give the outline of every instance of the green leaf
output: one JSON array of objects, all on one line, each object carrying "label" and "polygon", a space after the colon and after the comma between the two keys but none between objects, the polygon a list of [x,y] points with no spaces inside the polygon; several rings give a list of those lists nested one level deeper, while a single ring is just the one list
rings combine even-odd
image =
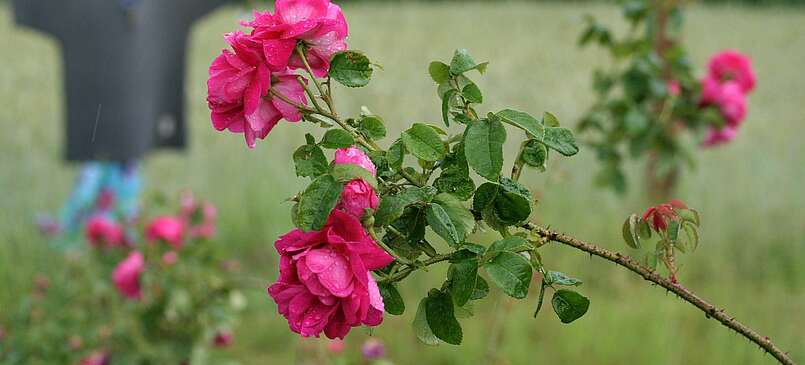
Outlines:
[{"label": "green leaf", "polygon": [[489,247],[484,255],[484,259],[487,260],[492,258],[503,252],[514,252],[525,249],[533,249],[533,245],[523,238],[518,236],[510,236],[503,239],[493,242]]},{"label": "green leaf", "polygon": [[697,226],[701,225],[700,224],[700,217],[698,212],[694,209],[675,209],[675,212],[684,220],[692,223]]},{"label": "green leaf", "polygon": [[547,126],[548,127],[559,127],[560,123],[557,117],[551,113],[549,112],[544,112],[543,117],[543,125]]},{"label": "green leaf", "polygon": [[378,189],[378,184],[376,178],[367,170],[359,165],[351,164],[337,164],[332,166],[331,175],[338,181],[344,183],[357,179],[362,179],[375,189]]},{"label": "green leaf", "polygon": [[466,85],[462,90],[462,94],[465,99],[469,102],[479,104],[483,102],[483,96],[478,86],[473,83]]},{"label": "green leaf", "polygon": [[496,116],[505,122],[514,126],[522,129],[528,133],[535,139],[565,156],[571,156],[576,154],[579,150],[572,132],[568,129],[564,128],[550,127],[545,127],[542,123],[532,116],[526,113],[509,109],[497,112]]},{"label": "green leaf", "polygon": [[636,233],[637,231],[637,237],[642,240],[645,239],[650,239],[651,237],[651,230],[649,225],[647,221],[642,219],[640,219],[637,228]]},{"label": "green leaf", "polygon": [[430,202],[436,194],[435,188],[430,187],[412,187],[395,196],[384,196],[375,214],[375,226],[380,227],[388,225],[395,221],[402,215],[405,208],[418,203],[424,204]]},{"label": "green leaf", "polygon": [[582,284],[582,281],[578,279],[570,277],[563,273],[555,271],[548,271],[545,276],[544,280],[550,285],[554,284],[558,285],[571,286],[578,286]]},{"label": "green leaf", "polygon": [[494,213],[501,223],[508,225],[513,225],[521,222],[527,219],[530,215],[532,210],[531,205],[531,195],[527,188],[508,178],[501,178],[503,190],[498,193],[494,202]]},{"label": "green leaf", "polygon": [[459,235],[453,223],[441,205],[433,203],[427,207],[426,214],[426,218],[428,223],[434,231],[448,243],[453,246],[454,246],[461,242]]},{"label": "green leaf", "polygon": [[293,156],[297,176],[304,177],[316,177],[326,173],[329,167],[329,164],[321,148],[315,145],[308,144],[299,147],[294,153]]},{"label": "green leaf", "polygon": [[555,150],[565,156],[573,156],[579,152],[579,148],[576,143],[575,138],[571,130],[564,128],[545,128],[545,136],[543,142],[547,146]]},{"label": "green leaf", "polygon": [[300,196],[295,220],[301,230],[305,231],[318,230],[322,228],[328,219],[330,212],[336,205],[341,195],[343,188],[343,184],[339,182],[331,175],[322,175],[314,180]]},{"label": "green leaf", "polygon": [[506,109],[494,114],[504,122],[528,132],[532,137],[541,142],[544,140],[545,128],[537,119],[527,113],[510,109]]},{"label": "green leaf", "polygon": [[435,180],[433,185],[441,192],[450,194],[463,200],[469,199],[473,194],[475,190],[475,186],[474,181],[470,178],[457,173],[450,172],[444,172]]},{"label": "green leaf", "polygon": [[421,342],[426,345],[435,346],[439,344],[439,340],[431,329],[428,323],[426,309],[427,303],[429,298],[425,297],[419,303],[413,324],[414,333]]},{"label": "green leaf", "polygon": [[449,127],[450,123],[450,105],[454,97],[458,92],[454,89],[448,89],[444,94],[442,101],[442,116],[444,124]]},{"label": "green leaf", "polygon": [[478,268],[478,263],[477,259],[464,259],[452,263],[448,271],[448,278],[450,281],[450,291],[455,305],[460,307],[465,305],[471,298],[476,288],[478,276],[477,274]]},{"label": "green leaf", "polygon": [[348,148],[354,145],[355,143],[353,136],[348,132],[344,130],[340,129],[329,129],[327,131],[322,139],[321,145],[326,148],[332,149],[343,148]]},{"label": "green leaf", "polygon": [[672,242],[676,242],[678,240],[678,236],[680,228],[680,224],[679,222],[675,220],[671,220],[668,225],[668,229],[667,231],[669,240]]},{"label": "green leaf", "polygon": [[499,191],[503,189],[500,185],[493,183],[488,182],[481,185],[475,192],[473,200],[473,209],[478,212],[480,212],[484,210],[488,207],[492,206]]},{"label": "green leaf", "polygon": [[698,231],[694,225],[690,222],[685,222],[682,226],[686,233],[688,241],[691,246],[691,250],[697,250],[699,243],[699,236]]},{"label": "green leaf", "polygon": [[489,292],[489,288],[488,284],[484,278],[478,275],[475,288],[469,300],[477,300],[482,299],[487,296]]},{"label": "green leaf", "polygon": [[373,71],[370,60],[362,53],[354,51],[345,51],[334,54],[330,62],[330,67],[328,76],[345,86],[350,87],[362,87],[367,85],[371,78]]},{"label": "green leaf", "polygon": [[378,286],[381,296],[382,296],[385,309],[386,312],[393,315],[402,315],[405,310],[405,305],[404,301],[402,297],[396,288],[393,284],[383,283],[379,283]]},{"label": "green leaf", "polygon": [[443,158],[446,154],[446,149],[442,140],[434,129],[427,125],[419,123],[415,123],[410,129],[402,133],[402,140],[407,150],[411,152],[416,157],[425,161],[434,162]]},{"label": "green leaf", "polygon": [[428,70],[430,75],[434,82],[438,84],[442,84],[449,80],[450,76],[450,67],[442,62],[436,61],[430,63]]},{"label": "green leaf", "polygon": [[565,289],[560,289],[555,292],[553,296],[552,303],[555,312],[564,324],[570,323],[583,316],[587,312],[590,303],[589,299],[574,291]]},{"label": "green leaf", "polygon": [[401,170],[405,154],[405,147],[401,139],[398,139],[391,145],[388,151],[386,156],[389,167],[397,171]]},{"label": "green leaf", "polygon": [[364,116],[360,121],[358,126],[358,130],[362,133],[368,137],[373,140],[379,140],[385,138],[387,132],[383,121],[380,117],[376,116],[368,115],[370,116]]},{"label": "green leaf", "polygon": [[640,218],[635,214],[631,214],[625,221],[622,228],[622,233],[624,240],[629,247],[636,249],[640,249],[640,239],[636,233],[636,228],[640,222]]},{"label": "green leaf", "polygon": [[433,201],[441,206],[449,217],[455,228],[459,238],[459,242],[463,242],[466,238],[473,230],[475,226],[475,220],[473,215],[464,205],[459,199],[448,193],[440,193],[434,197]]},{"label": "green leaf", "polygon": [[502,124],[496,119],[494,120],[481,120],[473,122],[466,130],[464,135],[465,155],[469,166],[481,176],[491,181],[498,181],[503,164],[503,145],[506,140],[506,131]]},{"label": "green leaf", "polygon": [[541,171],[545,171],[546,167],[546,163],[548,158],[548,152],[547,147],[543,144],[537,141],[532,139],[527,142],[523,148],[522,159],[527,165],[540,169]]},{"label": "green leaf", "polygon": [[463,337],[461,326],[455,317],[454,310],[454,305],[450,294],[440,290],[434,289],[431,290],[425,303],[425,308],[428,325],[436,337],[449,344],[457,345],[461,344]]},{"label": "green leaf", "polygon": [[532,268],[528,260],[518,254],[510,252],[501,252],[490,261],[484,264],[484,268],[492,281],[507,294],[512,297],[519,299],[526,298],[532,275]]},{"label": "green leaf", "polygon": [[472,57],[466,49],[459,49],[456,50],[452,59],[449,70],[452,75],[458,75],[477,67],[476,63]]}]

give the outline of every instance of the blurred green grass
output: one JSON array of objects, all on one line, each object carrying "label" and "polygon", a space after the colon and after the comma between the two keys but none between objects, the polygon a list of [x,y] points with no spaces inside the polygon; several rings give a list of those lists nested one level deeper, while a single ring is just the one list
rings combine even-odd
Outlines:
[{"label": "blurred green grass", "polygon": [[[723,48],[739,48],[753,57],[759,80],[758,91],[750,97],[750,115],[738,139],[727,147],[701,152],[697,170],[684,176],[677,197],[700,209],[704,218],[700,251],[682,258],[682,283],[773,339],[800,362],[805,361],[805,319],[801,311],[805,303],[805,213],[805,175],[802,107],[805,100],[805,10],[793,8],[694,7],[689,10],[686,31],[687,45],[700,72],[709,55]],[[391,132],[398,132],[413,121],[439,121],[439,105],[425,68],[431,59],[448,59],[456,47],[468,48],[478,60],[492,60],[488,74],[478,80],[487,101],[484,111],[508,106],[536,113],[551,110],[566,124],[573,124],[592,100],[588,80],[593,67],[609,61],[601,51],[576,49],[575,42],[585,13],[593,13],[613,25],[619,22],[616,8],[599,4],[361,3],[344,6],[352,30],[351,47],[363,50],[384,66],[367,89],[337,91],[341,114],[355,114],[363,104],[385,117]],[[193,141],[187,154],[158,153],[147,160],[148,188],[171,192],[187,186],[218,204],[221,215],[219,242],[243,260],[250,307],[232,351],[246,364],[292,364],[298,342],[265,294],[265,286],[277,276],[273,240],[291,227],[285,198],[299,190],[302,182],[295,178],[289,156],[309,129],[283,123],[253,151],[247,151],[241,136],[216,133],[210,126],[205,101],[206,67],[224,45],[221,34],[237,27],[236,21],[247,16],[243,9],[227,8],[207,18],[194,31],[190,53],[187,101]],[[503,345],[490,349],[510,364],[544,363],[651,364],[713,363],[745,364],[772,363],[772,358],[686,304],[621,269],[562,247],[548,247],[543,255],[550,268],[573,274],[586,282],[581,290],[593,300],[589,314],[573,325],[560,325],[548,308],[535,320],[531,319],[537,294],[515,303],[506,323]],[[13,26],[7,7],[0,7],[0,124],[0,187],[0,320],[28,292],[34,272],[53,272],[60,262],[31,224],[36,212],[56,211],[69,190],[76,171],[60,162],[63,108],[59,47],[52,39]],[[618,228],[624,217],[647,206],[640,188],[641,166],[633,164],[631,193],[622,199],[590,185],[596,158],[583,150],[576,158],[553,161],[547,175],[528,170],[522,179],[543,197],[534,217],[541,222],[624,252]],[[389,317],[373,334],[386,342],[391,358],[398,364],[463,364],[480,362],[488,351],[490,324],[503,311],[493,295],[477,308],[477,318],[464,321],[465,345],[430,348],[418,343],[409,327],[418,300],[438,283],[443,267],[424,274],[417,274],[402,287],[408,309],[403,317]],[[356,349],[365,333],[357,329],[346,343]],[[515,137],[507,150],[512,153]]]}]

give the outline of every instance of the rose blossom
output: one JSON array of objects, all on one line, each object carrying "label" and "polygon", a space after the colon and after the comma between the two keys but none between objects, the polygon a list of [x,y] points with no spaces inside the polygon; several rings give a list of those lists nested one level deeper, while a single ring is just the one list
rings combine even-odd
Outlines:
[{"label": "rose blossom", "polygon": [[293,106],[270,95],[269,89],[273,87],[280,93],[292,100],[303,104],[307,103],[303,88],[297,80],[297,76],[281,73],[272,75],[263,57],[262,45],[250,36],[238,31],[226,34],[225,38],[235,52],[226,49],[213,62],[209,69],[208,92],[208,105],[211,110],[212,125],[219,131],[226,129],[235,133],[244,133],[247,145],[252,149],[255,145],[256,139],[264,139],[281,118],[294,122],[301,120],[301,113]]},{"label": "rose blossom", "polygon": [[265,57],[272,70],[283,70],[287,67],[294,69],[304,69],[305,65],[301,58],[295,51],[297,44],[303,44],[305,48],[307,61],[316,77],[325,77],[329,69],[329,62],[332,55],[347,48],[345,41],[348,34],[348,26],[340,7],[327,0],[277,0],[275,4],[275,11],[273,15],[269,12],[255,12],[255,19],[250,22],[244,22],[243,26],[253,27],[252,35],[262,43]]},{"label": "rose blossom", "polygon": [[162,255],[162,262],[167,266],[171,266],[177,262],[178,258],[178,253],[175,251],[169,251]]},{"label": "rose blossom", "polygon": [[213,204],[207,202],[201,203],[196,201],[191,193],[188,192],[181,195],[181,210],[180,217],[185,221],[188,228],[188,235],[192,238],[212,238],[215,234],[216,230],[217,210]]},{"label": "rose blossom", "polygon": [[113,276],[114,283],[122,295],[131,299],[139,299],[141,295],[140,277],[144,270],[144,258],[141,252],[134,251],[114,269]]},{"label": "rose blossom", "polygon": [[368,183],[361,179],[356,179],[349,182],[345,185],[339,202],[335,208],[343,211],[360,220],[365,215],[367,207],[375,211],[379,205],[379,198],[373,189]]},{"label": "rose blossom", "polygon": [[110,355],[104,352],[97,351],[92,353],[88,356],[84,358],[80,361],[79,365],[108,365],[110,362]]},{"label": "rose blossom", "polygon": [[674,96],[679,96],[681,91],[681,88],[679,82],[675,80],[671,80],[667,82],[667,91],[669,95]]},{"label": "rose blossom", "polygon": [[715,55],[710,59],[709,66],[709,72],[712,77],[721,82],[733,80],[737,82],[743,93],[747,93],[753,90],[755,85],[756,79],[752,66],[750,58],[742,54],[736,50],[725,50]]},{"label": "rose blossom", "polygon": [[[336,208],[346,212],[354,217],[359,219],[365,215],[365,209],[369,208],[373,210],[377,208],[379,204],[379,199],[373,188],[363,179],[355,179],[345,184],[341,198]],[[368,171],[374,176],[376,172],[375,166],[366,154],[358,148],[353,147],[346,149],[337,149],[335,156],[335,164],[354,164],[362,167]]]},{"label": "rose blossom", "polygon": [[340,354],[344,351],[345,347],[345,342],[341,339],[334,339],[329,341],[327,345],[328,350],[333,354]]},{"label": "rose blossom", "polygon": [[107,217],[98,215],[90,218],[85,227],[85,235],[88,242],[94,247],[107,247],[107,248],[125,246],[124,232],[122,227],[116,222]]},{"label": "rose blossom", "polygon": [[213,346],[220,348],[224,348],[230,346],[233,341],[233,335],[231,331],[225,330],[221,330],[216,333],[212,341]]},{"label": "rose blossom", "polygon": [[176,249],[180,249],[183,244],[183,239],[185,228],[185,224],[181,218],[170,216],[162,216],[154,219],[148,223],[145,234],[147,239],[150,241],[163,241],[171,245]]},{"label": "rose blossom", "polygon": [[379,247],[366,233],[358,220],[340,210],[333,210],[326,225],[319,231],[303,232],[297,228],[282,237],[274,244],[280,256],[280,278],[268,288],[269,295],[276,301],[279,313],[287,318],[291,330],[305,337],[319,336],[323,330],[328,339],[344,338],[351,328],[360,325],[375,326],[381,324],[384,307],[377,285],[370,272],[388,265],[394,259]]},{"label": "rose blossom", "polygon": [[383,343],[379,340],[374,338],[370,338],[363,344],[362,349],[362,353],[364,357],[368,360],[375,360],[381,358],[385,355],[385,347]]},{"label": "rose blossom", "polygon": [[358,165],[369,171],[374,177],[376,174],[376,167],[368,156],[361,150],[355,147],[349,147],[351,148],[340,149],[336,149],[334,164],[353,164]]},{"label": "rose blossom", "polygon": [[737,129],[733,127],[727,126],[720,129],[711,128],[707,136],[703,142],[703,146],[710,147],[729,142],[733,140],[737,135]]},{"label": "rose blossom", "polygon": [[746,116],[747,112],[747,104],[745,95],[741,90],[737,82],[731,81],[722,85],[715,101],[715,103],[719,108],[728,126],[736,127],[742,123]]}]

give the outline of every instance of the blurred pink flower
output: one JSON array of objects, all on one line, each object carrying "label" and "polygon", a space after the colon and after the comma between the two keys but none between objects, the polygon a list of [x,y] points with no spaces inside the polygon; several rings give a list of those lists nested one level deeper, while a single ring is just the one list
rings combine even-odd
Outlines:
[{"label": "blurred pink flower", "polygon": [[105,216],[97,215],[89,219],[85,228],[85,236],[90,245],[97,248],[108,248],[126,246],[124,231],[120,224]]},{"label": "blurred pink flower", "polygon": [[339,6],[333,4],[328,0],[277,0],[275,4],[275,13],[265,12],[255,12],[253,21],[242,24],[253,28],[252,35],[262,43],[265,57],[272,70],[282,71],[289,67],[293,69],[300,69],[305,68],[303,61],[295,51],[297,44],[305,45],[306,57],[313,72],[316,77],[325,77],[329,69],[329,62],[332,55],[347,48],[345,40],[348,35],[348,25]]},{"label": "blurred pink flower", "polygon": [[143,254],[137,251],[133,251],[127,258],[118,264],[113,273],[113,280],[120,293],[126,297],[132,299],[139,299],[141,295],[140,275],[144,272],[145,266]]},{"label": "blurred pink flower", "polygon": [[703,147],[711,147],[732,141],[737,135],[737,128],[726,126],[720,129],[711,128],[707,136],[703,142]]},{"label": "blurred pink flower", "polygon": [[745,118],[747,113],[747,104],[746,97],[737,82],[731,81],[721,84],[720,92],[715,101],[715,103],[719,108],[728,126],[735,127],[739,126]]},{"label": "blurred pink flower", "polygon": [[335,354],[340,354],[344,351],[345,347],[345,342],[341,339],[332,339],[334,340],[329,340],[327,347],[330,353]]},{"label": "blurred pink flower", "polygon": [[108,353],[103,352],[99,351],[95,351],[80,361],[79,365],[110,365],[110,357]]},{"label": "blurred pink flower", "polygon": [[667,84],[667,90],[670,96],[679,96],[681,90],[679,82],[675,80],[669,80]]},{"label": "blurred pink flower", "polygon": [[279,313],[287,318],[291,330],[305,337],[318,336],[323,332],[329,339],[344,338],[351,328],[362,325],[375,326],[381,324],[384,307],[377,285],[370,272],[388,265],[394,259],[379,247],[366,233],[358,220],[347,214],[337,210],[333,210],[327,223],[320,231],[303,232],[297,229],[281,237],[274,245],[281,256],[279,280],[268,288],[268,293],[277,303]]},{"label": "blurred pink flower", "polygon": [[715,55],[710,59],[709,66],[709,75],[722,83],[733,80],[737,82],[743,93],[748,93],[754,89],[756,81],[756,77],[751,63],[751,59],[747,56],[742,54],[736,50],[725,50]]},{"label": "blurred pink flower", "polygon": [[379,340],[375,338],[371,338],[365,341],[361,349],[364,357],[368,360],[375,360],[381,358],[385,356],[385,347],[383,343]]},{"label": "blurred pink flower", "polygon": [[150,221],[147,225],[145,235],[149,241],[162,241],[171,245],[176,249],[180,249],[182,247],[185,230],[185,223],[181,218],[173,216],[161,216]]},{"label": "blurred pink flower", "polygon": [[219,330],[215,335],[212,341],[213,346],[220,348],[224,348],[230,346],[233,341],[233,333],[228,330]]},{"label": "blurred pink flower", "polygon": [[165,265],[170,266],[176,263],[178,259],[178,253],[175,251],[169,251],[162,255],[162,261]]},{"label": "blurred pink flower", "polygon": [[181,198],[181,211],[180,216],[185,222],[188,228],[188,234],[190,238],[212,238],[215,234],[216,230],[217,210],[214,204],[207,202],[197,202],[191,193],[185,191]]},{"label": "blurred pink flower", "polygon": [[211,110],[212,125],[219,131],[228,130],[235,133],[243,133],[248,147],[253,148],[257,139],[264,139],[281,118],[294,122],[301,120],[301,115],[297,108],[270,95],[269,88],[274,87],[283,95],[296,102],[303,104],[307,103],[303,88],[297,80],[297,76],[282,73],[272,75],[263,56],[262,44],[240,31],[226,34],[225,38],[235,52],[226,49],[213,62],[209,69],[208,90],[208,105]]},{"label": "blurred pink flower", "polygon": [[355,147],[349,147],[351,148],[340,149],[336,150],[334,164],[353,164],[358,165],[369,171],[374,177],[376,174],[376,167],[368,156],[361,150]]}]

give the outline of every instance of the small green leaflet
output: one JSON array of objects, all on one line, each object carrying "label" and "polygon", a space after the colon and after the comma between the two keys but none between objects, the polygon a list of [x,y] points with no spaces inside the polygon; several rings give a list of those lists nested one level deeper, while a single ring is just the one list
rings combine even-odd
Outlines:
[{"label": "small green leaflet", "polygon": [[435,346],[439,344],[439,340],[433,332],[430,327],[427,320],[426,305],[427,305],[428,297],[424,297],[420,302],[418,306],[414,321],[413,320],[412,326],[415,334],[420,341],[424,344],[432,346]]},{"label": "small green leaflet", "polygon": [[495,119],[493,120],[481,120],[473,122],[466,130],[464,136],[465,154],[468,164],[476,173],[490,181],[498,181],[503,164],[503,146],[506,140],[506,132],[499,120]]},{"label": "small green leaflet", "polygon": [[461,326],[455,317],[454,306],[451,295],[449,293],[436,289],[432,289],[428,295],[425,305],[425,309],[428,325],[435,336],[448,344],[457,345],[461,344],[463,337]]},{"label": "small green leaflet", "polygon": [[354,139],[350,133],[344,130],[340,129],[329,129],[325,134],[322,140],[321,145],[326,148],[332,149],[343,148],[348,148],[354,145],[355,143]]},{"label": "small green leaflet", "polygon": [[531,265],[527,259],[520,255],[512,252],[505,251],[500,253],[490,261],[484,264],[484,268],[492,281],[507,294],[512,297],[519,299],[524,299],[527,295],[532,275],[532,269]]},{"label": "small green leaflet", "polygon": [[416,157],[425,161],[434,162],[443,158],[447,152],[443,142],[435,130],[427,125],[419,123],[415,123],[411,128],[402,133],[402,140],[407,150]]},{"label": "small green leaflet", "polygon": [[370,60],[362,53],[354,51],[345,51],[334,54],[330,62],[330,67],[328,76],[345,86],[350,87],[362,87],[367,85],[371,78],[373,71]]},{"label": "small green leaflet", "polygon": [[427,208],[426,215],[427,222],[432,229],[450,245],[455,246],[462,241],[452,221],[447,213],[441,205],[432,202]]},{"label": "small green leaflet", "polygon": [[381,295],[383,299],[385,310],[388,313],[394,315],[402,315],[405,310],[405,304],[402,297],[399,292],[393,284],[379,283],[378,286]]},{"label": "small green leaflet", "polygon": [[322,175],[314,180],[300,196],[298,205],[295,216],[298,227],[304,231],[318,230],[322,228],[328,219],[330,211],[334,208],[337,203],[343,189],[343,184],[339,182],[331,175]]},{"label": "small green leaflet", "polygon": [[566,324],[572,322],[586,314],[590,303],[589,299],[574,291],[565,289],[560,289],[555,292],[552,301],[552,305],[556,314],[560,318],[561,322]]}]

